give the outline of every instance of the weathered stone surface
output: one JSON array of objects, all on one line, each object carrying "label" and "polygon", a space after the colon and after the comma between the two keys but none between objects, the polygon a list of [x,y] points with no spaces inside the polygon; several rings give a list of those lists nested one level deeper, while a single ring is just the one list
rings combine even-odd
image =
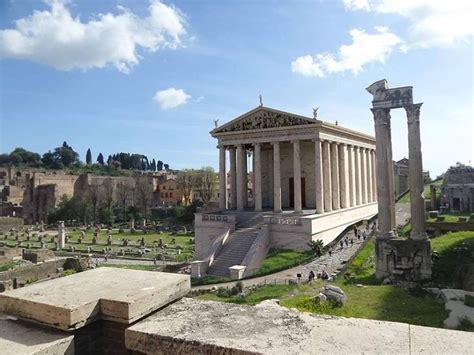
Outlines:
[{"label": "weathered stone surface", "polygon": [[[406,324],[371,320],[310,315],[278,306],[275,302],[267,301],[254,307],[207,301],[199,301],[185,298],[126,329],[126,348],[146,353],[155,353],[244,354],[253,353],[276,354],[387,353],[407,354],[413,352],[439,353],[441,349],[451,349],[456,353],[466,353],[471,351],[473,335],[469,333],[438,329],[432,332],[430,328],[410,326]],[[412,328],[414,336],[410,341]],[[443,347],[436,346],[443,341]]]},{"label": "weathered stone surface", "polygon": [[0,311],[61,329],[74,329],[99,318],[122,323],[130,323],[157,309],[166,305],[185,295],[190,290],[190,277],[186,275],[108,268],[96,269],[6,292],[0,295]]},{"label": "weathered stone surface", "polygon": [[43,328],[13,319],[8,319],[4,316],[0,315],[0,353],[5,355],[9,354],[22,355],[33,354],[37,355],[56,354],[61,354],[74,355],[74,337],[64,333]]},{"label": "weathered stone surface", "polygon": [[346,295],[342,289],[336,286],[332,285],[327,285],[322,288],[321,288],[320,292],[325,295],[328,301],[334,302],[342,305],[346,303],[347,301],[347,297]]}]

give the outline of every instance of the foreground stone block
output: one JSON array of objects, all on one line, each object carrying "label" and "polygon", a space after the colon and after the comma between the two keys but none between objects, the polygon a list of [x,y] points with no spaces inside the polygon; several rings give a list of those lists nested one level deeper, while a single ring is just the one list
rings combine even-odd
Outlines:
[{"label": "foreground stone block", "polygon": [[[360,319],[323,316],[315,316],[281,307],[273,300],[265,301],[254,307],[208,301],[201,301],[185,298],[128,328],[125,333],[125,342],[128,349],[147,354],[189,353],[204,354],[245,354],[254,353],[279,354],[386,353],[408,354],[412,352],[441,353],[443,348],[447,352],[460,354],[471,352],[474,337],[472,333],[412,326],[407,324]],[[437,346],[442,343],[442,347]]]},{"label": "foreground stone block", "polygon": [[57,328],[67,330],[75,329],[94,321],[100,319],[129,324],[146,315],[184,296],[190,289],[190,277],[186,275],[121,269],[115,268],[100,268],[6,292],[0,295],[0,311],[26,319]]},{"label": "foreground stone block", "polygon": [[0,354],[7,354],[24,355],[33,354],[37,355],[56,354],[74,355],[74,336],[60,332],[43,328],[13,319],[7,319],[7,317],[0,315]]}]

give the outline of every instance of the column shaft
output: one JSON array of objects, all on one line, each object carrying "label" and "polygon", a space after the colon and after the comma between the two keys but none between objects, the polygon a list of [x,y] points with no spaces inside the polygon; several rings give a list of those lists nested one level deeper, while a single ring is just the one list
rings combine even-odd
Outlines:
[{"label": "column shaft", "polygon": [[230,165],[230,208],[232,209],[236,209],[237,207],[237,180],[236,155],[236,151],[235,147],[231,147],[230,149],[229,147]]},{"label": "column shaft", "polygon": [[245,206],[245,199],[247,190],[246,181],[246,170],[245,163],[246,165],[245,153],[246,155],[243,145],[238,145],[237,148],[237,210],[244,210]]},{"label": "column shaft", "polygon": [[332,199],[331,176],[330,152],[330,144],[328,141],[324,141],[322,145],[322,152],[323,160],[322,158],[323,166],[323,180],[324,194],[323,192],[324,200],[324,209],[326,213],[332,211]]},{"label": "column shaft", "polygon": [[367,184],[366,182],[367,190],[367,202],[369,203],[373,201],[372,198],[372,181],[371,183],[372,178],[371,161],[369,153],[371,152],[368,148],[364,151],[366,163],[366,175]]},{"label": "column shaft", "polygon": [[339,175],[338,152],[338,144],[335,142],[331,142],[331,175],[332,197],[332,206],[333,210],[338,210],[340,207],[340,200],[339,179]]},{"label": "column shaft", "polygon": [[422,163],[421,145],[419,119],[421,104],[413,104],[405,108],[407,113],[408,133],[409,159],[409,177],[410,199],[411,221],[412,230],[411,231],[410,238],[415,240],[426,239],[425,205],[423,196],[424,186],[424,181]]},{"label": "column shaft", "polygon": [[365,148],[360,147],[360,165],[361,179],[360,177],[361,183],[361,203],[363,204],[367,203],[367,190],[366,169]]},{"label": "column shaft", "polygon": [[347,146],[348,160],[348,183],[349,203],[350,207],[356,206],[355,205],[355,180],[354,167],[353,150],[353,146],[349,145]]},{"label": "column shaft", "polygon": [[373,201],[377,201],[377,182],[376,169],[375,150],[372,149],[371,152],[371,158],[372,178],[372,187]]},{"label": "column shaft", "polygon": [[392,212],[396,207],[392,203],[393,187],[390,183],[393,178],[392,156],[391,151],[390,116],[389,109],[372,109],[374,116],[376,143],[376,172],[379,179],[377,185],[378,207],[378,215],[379,233],[378,238],[388,238],[393,237]]},{"label": "column shaft", "polygon": [[354,157],[354,166],[355,186],[355,203],[357,206],[361,204],[361,187],[360,180],[361,182],[360,173],[360,163],[359,165],[360,159],[359,148],[356,146],[353,147]]},{"label": "column shaft", "polygon": [[348,208],[348,180],[347,147],[345,144],[341,144],[338,146],[339,166],[339,174],[340,196],[340,208]]},{"label": "column shaft", "polygon": [[302,212],[302,199],[301,180],[301,176],[300,145],[300,141],[293,141],[293,165],[294,187],[294,211],[298,213]]},{"label": "column shaft", "polygon": [[273,167],[274,199],[274,212],[282,212],[281,187],[281,183],[280,160],[280,142],[273,142]]},{"label": "column shaft", "polygon": [[254,178],[253,185],[254,201],[255,211],[262,211],[262,194],[261,177],[262,179],[261,172],[261,147],[260,143],[256,143],[254,147]]},{"label": "column shaft", "polygon": [[324,213],[324,205],[323,182],[323,169],[321,140],[316,138],[315,142],[315,183],[316,213]]},{"label": "column shaft", "polygon": [[227,175],[226,168],[226,151],[225,147],[222,145],[220,146],[219,147],[219,208],[223,210],[227,208],[226,198],[227,190],[227,183],[226,179]]}]

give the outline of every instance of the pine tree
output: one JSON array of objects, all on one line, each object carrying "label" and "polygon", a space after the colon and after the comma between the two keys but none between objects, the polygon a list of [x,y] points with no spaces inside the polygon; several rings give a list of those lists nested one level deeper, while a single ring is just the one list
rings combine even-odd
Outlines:
[{"label": "pine tree", "polygon": [[113,160],[112,155],[109,155],[107,160],[107,164],[110,165],[114,164],[113,163]]},{"label": "pine tree", "polygon": [[92,163],[92,156],[90,148],[89,148],[86,153],[86,163],[87,165],[91,165]]},{"label": "pine tree", "polygon": [[156,170],[156,162],[154,158],[153,157],[151,165],[151,169],[154,173]]},{"label": "pine tree", "polygon": [[102,153],[99,153],[98,158],[97,156],[97,161],[100,165],[104,165],[104,159]]}]

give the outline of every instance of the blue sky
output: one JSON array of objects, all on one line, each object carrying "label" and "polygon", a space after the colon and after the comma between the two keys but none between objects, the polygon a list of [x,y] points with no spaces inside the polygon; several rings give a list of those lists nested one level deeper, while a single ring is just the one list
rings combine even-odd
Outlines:
[{"label": "blue sky", "polygon": [[[376,80],[387,78],[391,87],[413,85],[415,101],[424,103],[421,114],[424,167],[436,175],[457,161],[468,163],[473,160],[473,13],[471,1],[404,0],[236,1],[137,1],[113,0],[101,2],[91,0],[45,1],[7,0],[0,2],[1,103],[0,152],[8,152],[18,146],[42,153],[59,145],[65,140],[85,159],[85,152],[90,146],[94,157],[101,151],[105,156],[119,151],[141,153],[168,162],[173,168],[217,166],[218,154],[216,143],[209,135],[216,119],[223,123],[257,106],[259,93],[263,95],[263,105],[312,117],[311,107],[318,106],[321,119],[373,134],[373,121],[369,110],[371,98],[364,88]],[[408,154],[404,111],[399,110],[392,113],[394,158],[399,159]]]}]

